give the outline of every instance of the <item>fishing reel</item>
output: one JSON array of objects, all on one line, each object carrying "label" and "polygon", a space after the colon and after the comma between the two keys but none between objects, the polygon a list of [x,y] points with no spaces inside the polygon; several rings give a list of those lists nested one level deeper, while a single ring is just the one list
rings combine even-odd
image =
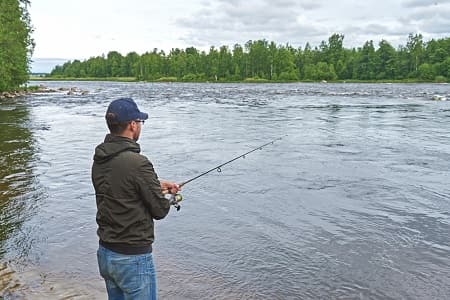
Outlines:
[{"label": "fishing reel", "polygon": [[172,205],[179,211],[181,207],[180,203],[183,199],[182,195],[177,193],[178,194],[172,194],[168,193],[163,196],[169,201],[170,205]]}]

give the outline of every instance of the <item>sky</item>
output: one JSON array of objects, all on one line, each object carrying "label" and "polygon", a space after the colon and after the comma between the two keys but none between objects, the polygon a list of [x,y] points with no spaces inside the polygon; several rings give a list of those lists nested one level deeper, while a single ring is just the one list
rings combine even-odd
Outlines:
[{"label": "sky", "polygon": [[32,0],[29,10],[34,31],[32,35],[36,44],[33,56],[32,72],[48,72],[56,65],[68,60],[78,59],[83,60],[93,56],[99,56],[113,50],[125,54],[134,51],[141,54],[156,48],[167,52],[174,48],[184,48],[193,46],[198,49],[207,51],[209,47],[227,45],[231,47],[237,43],[243,45],[249,40],[265,39],[280,44],[288,43],[295,47],[304,47],[308,41],[314,48],[334,33],[344,34],[344,48],[361,47],[365,41],[373,40],[376,46],[380,40],[385,39],[395,47],[406,44],[408,33],[421,33],[426,41],[435,38],[450,37],[450,0],[343,0],[335,1],[313,0],[129,0]]}]

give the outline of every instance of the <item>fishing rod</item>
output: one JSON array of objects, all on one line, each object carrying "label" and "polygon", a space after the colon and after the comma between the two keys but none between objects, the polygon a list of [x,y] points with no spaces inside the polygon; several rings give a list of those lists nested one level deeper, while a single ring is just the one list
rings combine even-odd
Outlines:
[{"label": "fishing rod", "polygon": [[[223,163],[204,172],[179,184],[179,188],[203,176],[204,176],[213,171],[222,172],[222,167],[230,163],[239,159],[240,158],[244,158],[249,154],[258,150],[262,150],[265,147],[272,144],[277,141],[288,135],[285,135],[285,136],[277,138],[269,142],[259,146],[245,153],[235,157],[226,162]],[[181,194],[173,194],[167,193],[165,195],[172,205],[173,205],[177,208],[177,212],[181,208],[179,202],[181,202],[183,198]]]}]

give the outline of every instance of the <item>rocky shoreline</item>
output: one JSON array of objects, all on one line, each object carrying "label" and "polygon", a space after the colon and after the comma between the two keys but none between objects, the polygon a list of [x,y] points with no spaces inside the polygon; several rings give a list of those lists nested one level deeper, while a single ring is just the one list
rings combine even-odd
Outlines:
[{"label": "rocky shoreline", "polygon": [[75,87],[67,88],[61,88],[55,89],[46,87],[46,86],[41,85],[36,87],[20,90],[0,93],[0,99],[9,99],[26,96],[26,95],[44,93],[64,93],[67,95],[85,95],[89,93],[89,91],[80,89],[80,88]]},{"label": "rocky shoreline", "polygon": [[9,98],[7,99],[14,98],[24,96],[30,93],[26,91],[13,91],[11,92],[4,92],[0,93],[0,99],[4,99]]}]

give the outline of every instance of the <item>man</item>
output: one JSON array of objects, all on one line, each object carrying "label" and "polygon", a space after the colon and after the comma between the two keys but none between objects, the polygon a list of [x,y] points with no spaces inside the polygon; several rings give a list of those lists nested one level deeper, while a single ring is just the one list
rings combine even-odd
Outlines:
[{"label": "man", "polygon": [[109,299],[157,299],[156,275],[152,257],[152,244],[154,240],[154,220],[162,219],[168,214],[170,207],[169,201],[165,198],[163,193],[170,193],[175,194],[179,189],[177,184],[159,180],[150,161],[144,156],[140,154],[140,145],[136,142],[139,138],[142,126],[149,115],[140,111],[134,101],[130,98],[121,98],[111,102],[106,113],[106,120],[110,133],[106,135],[104,142],[96,147],[92,169],[92,180],[96,194],[97,213],[96,218],[98,226],[99,246],[97,256],[100,273],[105,281]]}]

